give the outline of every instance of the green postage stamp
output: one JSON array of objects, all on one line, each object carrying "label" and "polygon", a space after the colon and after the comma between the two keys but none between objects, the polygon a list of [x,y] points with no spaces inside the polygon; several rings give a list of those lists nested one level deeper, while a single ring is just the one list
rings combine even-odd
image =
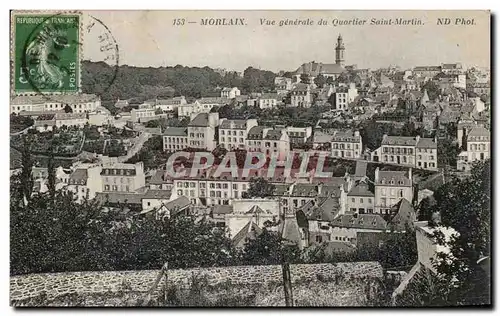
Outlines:
[{"label": "green postage stamp", "polygon": [[52,94],[78,93],[80,88],[81,32],[80,26],[81,16],[78,12],[60,13],[43,12],[41,13],[17,12],[11,14],[11,24],[12,40],[11,44],[12,56],[12,89],[15,94],[40,94],[44,95]]}]

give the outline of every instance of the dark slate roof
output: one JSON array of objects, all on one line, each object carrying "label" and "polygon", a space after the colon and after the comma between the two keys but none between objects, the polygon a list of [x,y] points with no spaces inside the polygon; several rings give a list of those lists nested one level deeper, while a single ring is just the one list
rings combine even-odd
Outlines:
[{"label": "dark slate roof", "polygon": [[233,212],[233,206],[231,205],[216,205],[212,206],[212,213],[215,214],[228,214]]},{"label": "dark slate roof", "polygon": [[486,136],[490,136],[490,132],[485,128],[481,126],[476,127],[472,128],[467,137],[469,138],[473,137]]},{"label": "dark slate roof", "polygon": [[[402,186],[411,186],[411,182],[409,178],[407,176],[405,171],[379,171],[379,180],[377,184],[387,185]],[[393,184],[390,183],[393,182]]]},{"label": "dark slate roof", "polygon": [[84,185],[87,183],[88,175],[88,170],[86,169],[76,169],[69,177],[69,184],[80,184]]},{"label": "dark slate roof", "polygon": [[176,209],[181,210],[189,206],[190,206],[190,199],[185,196],[181,196],[176,199],[168,202],[168,203],[165,204],[165,207],[171,211]]},{"label": "dark slate roof", "polygon": [[207,113],[200,113],[191,121],[189,122],[188,126],[201,127],[208,127],[209,121],[208,116],[209,118],[209,114]]},{"label": "dark slate roof", "polygon": [[388,145],[407,146],[415,146],[416,144],[416,139],[415,137],[395,136],[385,136],[382,140],[381,144],[384,145]]},{"label": "dark slate roof", "polygon": [[144,194],[143,199],[170,199],[171,195],[171,191],[169,190],[149,190]]},{"label": "dark slate roof", "polygon": [[307,91],[309,86],[307,84],[301,83],[297,83],[293,89],[295,91]]},{"label": "dark slate roof", "polygon": [[282,134],[282,130],[280,129],[271,129],[273,130],[268,130],[264,138],[264,139],[271,140],[278,140],[280,139]]},{"label": "dark slate roof", "polygon": [[353,228],[383,230],[387,230],[387,222],[380,215],[376,214],[345,214],[339,216],[331,222],[331,227]]},{"label": "dark slate roof", "polygon": [[246,125],[247,121],[245,120],[223,120],[219,128],[222,129],[246,129]]},{"label": "dark slate roof", "polygon": [[355,173],[355,177],[364,177],[366,176],[367,168],[367,162],[362,161],[358,161],[356,162]]},{"label": "dark slate roof", "polygon": [[188,135],[187,128],[185,127],[167,127],[163,133],[164,136],[186,136]]},{"label": "dark slate roof", "polygon": [[100,203],[104,203],[108,200],[111,204],[123,203],[130,204],[142,205],[142,198],[145,196],[142,194],[133,193],[117,192],[97,192],[96,195],[96,200],[100,202]]},{"label": "dark slate roof", "polygon": [[391,226],[393,224],[394,229],[400,231],[405,230],[406,224],[413,225],[417,218],[416,213],[413,207],[408,200],[402,198],[397,204],[392,207],[391,212],[392,217],[389,222]]},{"label": "dark slate roof", "polygon": [[196,100],[201,104],[217,104],[222,105],[227,104],[230,102],[229,99],[220,97],[201,97],[203,98]]},{"label": "dark slate roof", "polygon": [[310,63],[305,63],[300,66],[296,71],[297,74],[307,74],[311,76],[316,77],[320,74],[339,74],[345,72],[345,69],[341,66],[337,64],[327,64],[312,62],[308,62]]},{"label": "dark slate roof", "polygon": [[160,184],[166,183],[170,182],[166,180],[164,178],[165,171],[160,169],[161,170],[156,170],[156,171],[148,182],[150,184]]},{"label": "dark slate roof", "polygon": [[301,209],[306,216],[308,220],[312,220],[327,221],[331,223],[338,214],[340,210],[339,197],[319,197],[316,204],[312,202],[314,201],[310,201],[304,205]]},{"label": "dark slate roof", "polygon": [[233,238],[232,241],[234,246],[237,247],[243,247],[247,239],[251,239],[250,240],[254,239],[261,234],[263,230],[259,227],[253,221],[249,221]]},{"label": "dark slate roof", "polygon": [[263,131],[265,127],[263,126],[253,126],[249,131],[247,137],[247,139],[252,140],[258,139],[262,139],[263,137]]},{"label": "dark slate roof", "polygon": [[364,182],[361,181],[355,185],[349,192],[347,195],[350,196],[357,196],[370,197],[374,197],[374,193],[369,190],[369,185]]},{"label": "dark slate roof", "polygon": [[300,230],[298,223],[295,217],[285,217],[285,219],[284,220],[280,226],[280,233],[282,238],[286,242],[297,244],[301,241],[301,237]]},{"label": "dark slate roof", "polygon": [[420,138],[416,146],[418,148],[430,148],[437,149],[437,143],[435,142],[433,138]]},{"label": "dark slate roof", "polygon": [[360,136],[355,136],[353,131],[349,130],[345,130],[347,131],[339,131],[334,134],[332,142],[358,142],[362,139],[361,138]]}]

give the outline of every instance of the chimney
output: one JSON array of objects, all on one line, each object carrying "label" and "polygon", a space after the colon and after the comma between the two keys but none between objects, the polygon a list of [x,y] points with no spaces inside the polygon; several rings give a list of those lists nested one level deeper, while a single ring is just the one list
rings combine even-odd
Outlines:
[{"label": "chimney", "polygon": [[377,167],[375,171],[375,183],[378,183],[379,179],[379,167]]},{"label": "chimney", "polygon": [[321,181],[317,186],[318,195],[319,197],[322,193],[322,190],[323,184]]},{"label": "chimney", "polygon": [[355,138],[356,137],[359,137],[360,135],[359,129],[358,131],[357,129],[354,133]]},{"label": "chimney", "polygon": [[383,143],[387,138],[389,136],[386,134],[384,134],[382,140]]},{"label": "chimney", "polygon": [[408,177],[410,180],[411,182],[412,180],[412,168],[409,168]]},{"label": "chimney", "polygon": [[417,145],[420,139],[420,137],[418,134],[415,139],[416,139],[416,143]]}]

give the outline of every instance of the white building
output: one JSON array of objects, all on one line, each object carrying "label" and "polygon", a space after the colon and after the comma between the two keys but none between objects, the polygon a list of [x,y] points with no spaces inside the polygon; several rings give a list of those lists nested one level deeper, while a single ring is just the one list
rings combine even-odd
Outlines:
[{"label": "white building", "polygon": [[299,83],[295,85],[296,86],[292,89],[291,96],[291,106],[294,107],[302,107],[307,108],[311,107],[313,101],[312,98],[310,87],[308,84]]},{"label": "white building", "polygon": [[11,99],[10,112],[18,114],[21,112],[61,111],[65,110],[66,106],[70,107],[73,113],[77,113],[92,112],[96,110],[96,108],[101,106],[101,102],[100,97],[92,94],[80,94],[76,95],[53,95],[49,98],[42,96],[16,96]]},{"label": "white building", "polygon": [[378,167],[375,171],[375,213],[384,215],[389,214],[392,207],[404,198],[411,202],[413,199],[413,186],[412,169],[410,168],[408,172],[400,171],[380,171]]},{"label": "white building", "polygon": [[131,120],[134,122],[140,122],[143,120],[147,120],[152,118],[156,116],[156,109],[154,108],[148,107],[145,107],[137,109],[132,109],[131,112]]},{"label": "white building", "polygon": [[247,151],[255,151],[264,153],[269,156],[274,152],[278,152],[278,160],[283,160],[287,157],[290,150],[290,144],[289,137],[285,129],[275,129],[267,127],[259,126],[255,126],[250,129],[247,136],[246,145]]},{"label": "white building", "polygon": [[180,151],[189,147],[188,136],[188,127],[167,127],[163,133],[163,150],[170,152]]},{"label": "white building", "polygon": [[276,108],[276,107],[278,103],[278,94],[274,93],[263,93],[258,99],[258,104],[260,109],[269,109]]},{"label": "white building", "polygon": [[286,131],[289,137],[290,143],[293,144],[303,144],[307,142],[312,135],[313,130],[311,126],[305,127],[298,127],[288,126],[287,128],[286,126]]},{"label": "white building", "polygon": [[192,118],[188,125],[188,147],[194,148],[205,149],[211,151],[216,147],[215,133],[215,129],[219,124],[219,113],[200,113],[198,114],[192,115]]},{"label": "white building", "polygon": [[359,131],[352,131],[348,130],[346,131],[336,131],[333,136],[331,143],[332,157],[341,158],[346,158],[357,159],[361,157],[362,149],[362,140]]},{"label": "white building", "polygon": [[112,163],[102,166],[102,170],[100,173],[102,181],[102,192],[133,192],[141,188],[145,187],[145,178],[143,161],[135,164],[119,163]]},{"label": "white building", "polygon": [[172,112],[177,111],[178,107],[181,106],[188,104],[184,96],[178,96],[180,97],[176,97],[167,99],[156,99],[155,102],[155,108],[160,109],[165,112]]},{"label": "white building", "polygon": [[228,88],[226,87],[221,90],[221,98],[233,99],[241,94],[240,90],[236,87]]},{"label": "white building", "polygon": [[249,130],[258,124],[256,119],[242,120],[232,120],[222,119],[220,123],[219,130],[219,144],[228,150],[241,149],[245,149],[245,144]]},{"label": "white building", "polygon": [[278,95],[284,95],[288,94],[289,90],[290,92],[292,88],[292,80],[291,78],[281,77],[275,77],[275,82],[274,80],[275,88],[276,90]]},{"label": "white building", "polygon": [[369,187],[366,181],[358,181],[347,194],[347,205],[346,209],[353,214],[374,214],[375,194],[369,190]]},{"label": "white building", "polygon": [[35,121],[34,125],[37,130],[42,132],[51,130],[55,127],[59,128],[63,126],[71,127],[72,126],[83,127],[88,121],[86,113],[58,113],[54,114],[46,114],[38,116]]},{"label": "white building", "polygon": [[485,128],[481,126],[477,126],[471,128],[468,132],[466,138],[466,142],[463,147],[467,149],[460,153],[457,159],[457,170],[462,171],[469,172],[475,162],[479,161],[483,161],[490,158],[490,132]]},{"label": "white building", "polygon": [[422,138],[419,136],[414,137],[392,136],[384,135],[380,147],[371,153],[371,159],[375,161],[386,162],[406,166],[410,166],[424,169],[433,170],[437,170],[437,139],[426,138]]},{"label": "white building", "polygon": [[65,181],[66,183],[65,189],[72,192],[76,197],[78,203],[82,203],[85,199],[91,199],[95,198],[97,192],[102,192],[102,179],[100,175],[102,168],[100,165],[86,164],[80,164],[69,176],[67,180]]}]

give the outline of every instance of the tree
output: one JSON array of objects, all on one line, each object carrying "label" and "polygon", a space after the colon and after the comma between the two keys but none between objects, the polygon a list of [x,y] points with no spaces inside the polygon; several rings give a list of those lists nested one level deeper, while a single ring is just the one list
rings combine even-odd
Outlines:
[{"label": "tree", "polygon": [[432,219],[432,214],[435,202],[433,197],[427,197],[423,199],[422,200],[418,207],[418,220],[421,221],[431,221]]},{"label": "tree", "polygon": [[31,198],[32,193],[34,184],[34,181],[32,176],[32,172],[33,162],[31,154],[31,138],[28,134],[23,139],[23,143],[21,163],[22,168],[20,176],[20,188],[19,188],[22,193],[23,199],[22,203],[26,206],[29,202]]},{"label": "tree", "polygon": [[247,192],[244,192],[244,198],[251,198],[258,197],[262,198],[271,196],[274,194],[275,188],[274,184],[270,183],[265,179],[261,177],[257,178],[253,178],[250,180],[250,184],[248,189]]},{"label": "tree", "polygon": [[73,110],[69,104],[66,104],[64,108],[64,112],[67,113],[73,113]]},{"label": "tree", "polygon": [[49,193],[52,199],[54,199],[56,192],[56,177],[54,159],[54,155],[52,150],[49,156],[48,163],[47,171],[48,170],[48,180],[47,184]]},{"label": "tree", "polygon": [[428,80],[424,85],[423,84],[421,90],[423,93],[426,89],[429,97],[429,100],[433,101],[437,99],[439,96],[441,91],[438,85],[432,80]]},{"label": "tree", "polygon": [[491,221],[491,174],[490,159],[475,165],[471,172],[471,176],[465,179],[455,179],[441,186],[434,194],[436,202],[433,210],[439,212],[441,219],[440,226],[453,228],[459,235],[447,240],[439,229],[435,234],[438,244],[449,248],[449,253],[441,253],[435,265],[439,274],[447,280],[453,287],[450,297],[450,301],[458,305],[468,305],[487,304],[491,303],[489,275],[478,264],[478,260],[491,255]]},{"label": "tree", "polygon": [[314,77],[314,82],[319,88],[323,88],[326,83],[327,79],[321,74],[319,74],[315,79]]},{"label": "tree", "polygon": [[300,75],[300,82],[305,84],[309,84],[310,83],[310,79],[311,79],[309,75],[304,73]]},{"label": "tree", "polygon": [[249,265],[263,265],[280,264],[285,261],[291,263],[297,263],[301,262],[301,252],[297,245],[287,245],[283,243],[279,235],[275,232],[271,232],[264,228],[261,234],[254,239],[247,240],[243,250],[242,259],[243,263]]},{"label": "tree", "polygon": [[449,166],[456,167],[457,163],[457,156],[460,154],[461,150],[458,145],[458,144],[447,138],[439,140],[437,151],[438,151],[437,158],[438,166],[442,167]]}]

